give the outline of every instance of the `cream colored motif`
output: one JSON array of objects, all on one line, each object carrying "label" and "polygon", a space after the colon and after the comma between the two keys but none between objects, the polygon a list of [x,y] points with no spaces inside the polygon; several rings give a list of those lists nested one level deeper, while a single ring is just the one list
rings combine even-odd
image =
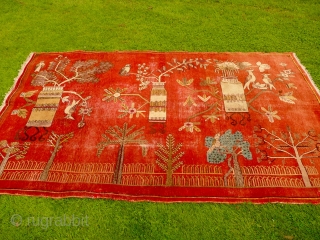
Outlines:
[{"label": "cream colored motif", "polygon": [[56,87],[43,87],[43,90],[39,93],[37,101],[32,111],[26,126],[31,127],[31,126],[36,127],[50,127],[54,118],[56,112],[58,108],[63,91],[63,87],[58,86]]},{"label": "cream colored motif", "polygon": [[242,83],[240,82],[235,78],[233,79],[225,79],[221,81],[221,87],[223,96],[225,111],[228,112],[248,112],[248,108],[244,92],[244,89]]}]

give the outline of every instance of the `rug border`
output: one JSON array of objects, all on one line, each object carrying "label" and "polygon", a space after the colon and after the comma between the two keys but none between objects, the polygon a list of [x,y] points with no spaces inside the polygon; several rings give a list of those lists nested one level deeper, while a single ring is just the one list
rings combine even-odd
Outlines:
[{"label": "rug border", "polygon": [[295,59],[297,63],[302,69],[304,73],[305,73],[309,80],[312,86],[315,90],[316,92],[319,96],[320,98],[320,87],[317,86],[311,75],[307,69],[301,62],[297,55],[295,54],[297,53],[292,53],[293,58]]},{"label": "rug border", "polygon": [[270,203],[275,204],[294,204],[298,205],[307,204],[312,204],[316,205],[320,204],[320,197],[310,198],[306,198],[298,197],[294,198],[286,197],[262,197],[258,198],[242,197],[177,197],[162,197],[161,199],[157,196],[148,195],[148,196],[143,195],[139,196],[125,194],[109,193],[102,193],[83,191],[85,192],[75,191],[59,192],[55,192],[49,191],[44,194],[36,190],[19,190],[18,194],[15,190],[10,189],[5,191],[0,191],[0,195],[20,196],[24,196],[42,198],[63,199],[70,198],[93,199],[102,199],[116,201],[143,202],[150,202],[167,204],[182,203],[193,203],[230,204],[242,204],[246,203],[259,204],[266,204]]}]

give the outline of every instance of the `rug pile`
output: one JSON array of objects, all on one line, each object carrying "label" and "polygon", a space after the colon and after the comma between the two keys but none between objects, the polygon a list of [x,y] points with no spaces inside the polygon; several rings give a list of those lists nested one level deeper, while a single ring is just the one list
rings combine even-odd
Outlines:
[{"label": "rug pile", "polygon": [[0,111],[0,193],[52,197],[97,197],[140,201],[144,200],[166,202],[182,201],[195,202],[255,202],[320,203],[320,94],[307,72],[293,53],[197,53],[175,52],[164,53],[156,52],[85,52],[77,51],[61,53],[32,53],[25,62],[11,90],[6,97]]}]

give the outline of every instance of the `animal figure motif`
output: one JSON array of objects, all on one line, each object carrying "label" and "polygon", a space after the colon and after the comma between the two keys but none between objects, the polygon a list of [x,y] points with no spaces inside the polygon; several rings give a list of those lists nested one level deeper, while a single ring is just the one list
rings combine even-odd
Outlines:
[{"label": "animal figure motif", "polygon": [[217,133],[214,137],[212,144],[213,145],[209,148],[208,152],[211,153],[215,148],[219,148],[221,144],[220,141],[220,133]]},{"label": "animal figure motif", "polygon": [[247,70],[248,74],[248,76],[246,78],[246,82],[244,86],[244,89],[248,88],[249,91],[250,89],[250,84],[253,84],[255,82],[256,78],[254,74],[253,75],[253,70]]},{"label": "animal figure motif", "polygon": [[268,77],[270,74],[263,74],[263,82],[267,84],[266,85],[271,89],[269,90],[276,89],[273,84],[272,80]]},{"label": "animal figure motif", "polygon": [[45,65],[44,61],[41,61],[40,63],[36,65],[36,67],[35,72],[39,72],[42,68],[42,67],[46,66]]},{"label": "animal figure motif", "polygon": [[130,64],[126,64],[120,71],[119,73],[121,76],[125,76],[129,74],[131,66]]},{"label": "animal figure motif", "polygon": [[80,100],[77,101],[73,100],[71,104],[70,104],[65,108],[64,113],[66,114],[65,118],[67,119],[74,120],[73,116],[71,115],[74,113],[78,103],[79,103]]}]

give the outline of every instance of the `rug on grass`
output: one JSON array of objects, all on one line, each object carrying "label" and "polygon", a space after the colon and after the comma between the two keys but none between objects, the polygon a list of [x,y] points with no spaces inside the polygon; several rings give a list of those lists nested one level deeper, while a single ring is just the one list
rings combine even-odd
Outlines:
[{"label": "rug on grass", "polygon": [[25,62],[11,90],[6,97],[0,111],[0,193],[52,197],[98,197],[139,201],[144,200],[169,202],[178,201],[201,202],[241,202],[248,201],[258,203],[273,202],[320,203],[320,95],[307,72],[293,53],[197,53],[175,52],[164,53],[154,52],[85,52],[77,51],[62,53],[32,53]]}]

